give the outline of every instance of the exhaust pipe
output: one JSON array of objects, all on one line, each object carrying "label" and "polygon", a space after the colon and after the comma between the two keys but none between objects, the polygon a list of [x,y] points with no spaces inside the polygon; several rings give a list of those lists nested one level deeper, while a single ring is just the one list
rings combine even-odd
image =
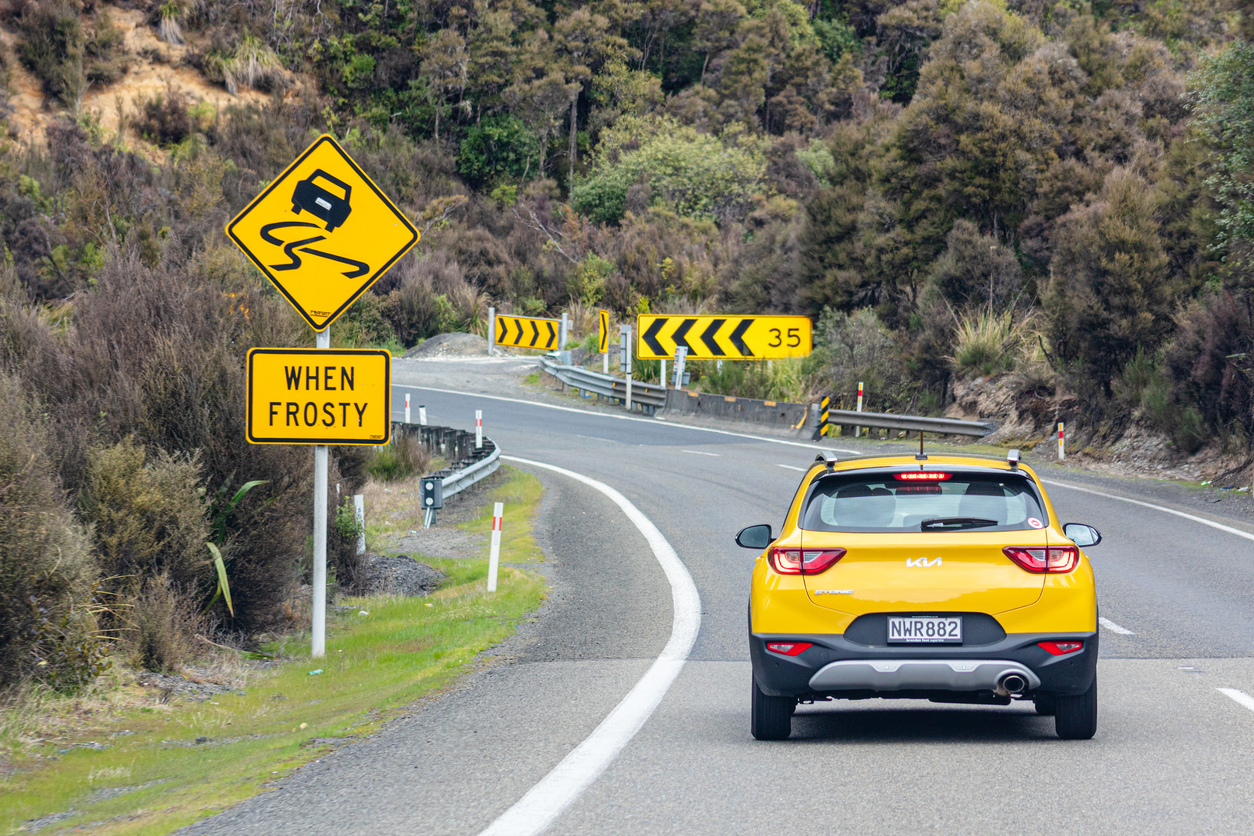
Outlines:
[{"label": "exhaust pipe", "polygon": [[1020,674],[1011,672],[1004,675],[998,680],[998,684],[995,690],[998,695],[1003,696],[1010,696],[1017,697],[1022,695],[1027,689],[1028,683],[1024,677]]}]

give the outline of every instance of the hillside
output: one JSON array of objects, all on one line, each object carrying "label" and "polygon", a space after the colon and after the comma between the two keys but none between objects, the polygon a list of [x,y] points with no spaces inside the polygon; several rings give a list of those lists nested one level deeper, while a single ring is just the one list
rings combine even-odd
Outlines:
[{"label": "hillside", "polygon": [[[334,327],[336,344],[407,347],[443,331],[482,331],[488,305],[516,313],[569,312],[583,336],[603,306],[623,320],[639,312],[787,312],[815,318],[817,350],[803,362],[692,369],[705,390],[797,401],[829,392],[849,405],[858,382],[866,382],[869,408],[928,413],[1001,410],[1022,428],[1014,443],[1040,441],[1058,419],[1077,429],[1072,443],[1205,477],[1249,468],[1254,434],[1250,357],[1254,355],[1254,172],[1248,150],[1254,142],[1254,7],[1246,0],[815,0],[601,0],[579,3],[485,0],[431,3],[343,0],[281,4],[131,0],[0,0],[0,113],[8,137],[0,141],[0,380],[11,436],[0,442],[0,484],[12,484],[2,509],[31,566],[62,566],[42,594],[57,613],[90,599],[99,572],[136,565],[177,580],[177,592],[122,590],[206,602],[213,591],[199,555],[209,524],[232,531],[232,582],[248,592],[234,629],[247,636],[282,622],[284,598],[303,562],[308,461],[295,450],[244,443],[242,357],[249,346],[310,343],[308,330],[223,237],[223,224],[320,132],[333,132],[424,233],[421,243]],[[347,483],[361,478],[362,457],[343,449],[337,465]],[[222,504],[246,479],[266,481],[239,509]],[[139,545],[127,515],[143,518],[160,542]],[[15,677],[30,671],[20,642],[7,649]]]}]

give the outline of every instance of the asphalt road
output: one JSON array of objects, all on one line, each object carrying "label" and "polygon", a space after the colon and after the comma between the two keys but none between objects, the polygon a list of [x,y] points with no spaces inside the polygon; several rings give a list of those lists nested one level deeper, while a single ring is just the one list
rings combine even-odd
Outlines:
[{"label": "asphalt road", "polygon": [[[701,629],[688,661],[648,721],[598,778],[549,828],[551,834],[753,834],[773,832],[864,833],[1254,833],[1254,711],[1219,688],[1254,695],[1254,542],[1163,511],[1054,485],[1049,491],[1063,519],[1096,525],[1106,540],[1090,552],[1098,579],[1103,630],[1099,676],[1099,731],[1091,742],[1056,740],[1052,718],[1036,717],[1030,704],[991,708],[882,700],[799,707],[791,740],[767,744],[750,738],[745,606],[753,553],[736,548],[731,537],[743,525],[778,521],[813,450],[670,425],[413,388],[433,423],[472,428],[475,408],[484,410],[486,433],[511,455],[569,468],[619,490],[659,528],[690,572],[701,597]],[[503,647],[501,660],[375,738],[330,754],[253,800],[188,830],[198,834],[478,834],[511,807],[599,725],[656,659],[671,632],[671,590],[644,538],[606,497],[568,477],[536,469],[548,489],[540,526],[554,592],[541,617]],[[1177,508],[1254,534],[1251,522],[1199,511],[1172,488],[1045,469],[1045,479]],[[396,373],[395,403],[424,375]]]}]

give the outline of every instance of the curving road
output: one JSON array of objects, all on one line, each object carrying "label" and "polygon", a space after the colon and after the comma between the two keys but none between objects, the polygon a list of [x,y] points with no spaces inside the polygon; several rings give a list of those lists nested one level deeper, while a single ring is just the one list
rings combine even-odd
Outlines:
[{"label": "curving road", "polygon": [[[750,834],[797,831],[827,833],[1224,833],[1254,830],[1254,524],[1196,509],[1186,494],[1167,486],[1100,478],[1045,466],[1051,496],[1064,519],[1094,524],[1106,539],[1090,553],[1097,574],[1103,621],[1098,736],[1087,743],[1058,741],[1050,718],[1036,717],[1030,704],[991,708],[874,700],[799,707],[790,741],[756,743],[747,730],[750,680],[744,613],[753,553],[736,548],[730,536],[747,523],[778,522],[814,449],[800,445],[430,389],[422,372],[398,363],[394,404],[409,390],[427,407],[429,422],[470,428],[475,408],[484,410],[486,431],[508,454],[569,469],[617,490],[655,525],[686,567],[700,596],[700,631],[684,665],[646,722],[544,832],[555,834]],[[328,755],[263,795],[188,830],[196,834],[478,834],[491,826],[596,730],[653,665],[672,633],[672,591],[652,546],[616,503],[594,487],[546,469],[531,468],[547,487],[540,531],[553,591],[542,615],[502,648],[502,660],[373,739]]]}]

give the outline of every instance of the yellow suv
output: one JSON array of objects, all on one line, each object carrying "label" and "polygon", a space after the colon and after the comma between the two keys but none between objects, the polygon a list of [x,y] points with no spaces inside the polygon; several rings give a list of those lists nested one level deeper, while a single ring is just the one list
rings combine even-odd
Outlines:
[{"label": "yellow suv", "polygon": [[973,456],[879,456],[840,461],[827,452],[819,456],[801,481],[777,539],[766,524],[740,530],[736,543],[760,551],[753,574],[749,610],[749,637],[753,671],[751,732],[759,741],[788,738],[796,703],[830,699],[915,698],[938,702],[1007,705],[1013,700],[1031,699],[1040,715],[1054,715],[1058,737],[1087,740],[1096,732],[1097,597],[1092,569],[1081,548],[1099,544],[1101,535],[1089,525],[1060,523],[1038,477],[1012,450],[1005,461]]}]

